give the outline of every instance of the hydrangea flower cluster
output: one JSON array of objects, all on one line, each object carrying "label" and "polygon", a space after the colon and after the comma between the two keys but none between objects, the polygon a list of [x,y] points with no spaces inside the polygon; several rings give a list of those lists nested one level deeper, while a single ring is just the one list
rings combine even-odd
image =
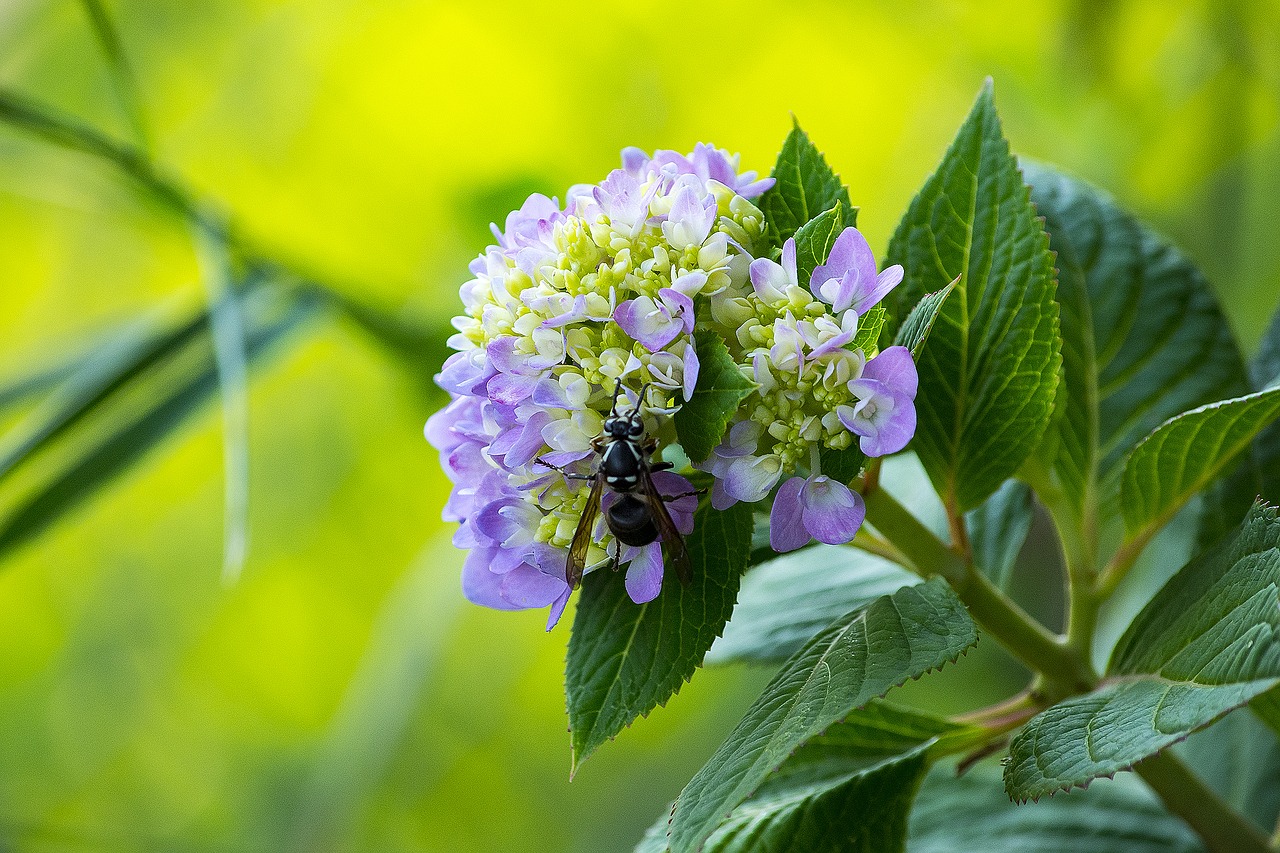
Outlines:
[{"label": "hydrangea flower cluster", "polygon": [[[915,367],[906,349],[893,346],[871,359],[853,344],[860,318],[903,278],[901,266],[878,273],[866,240],[852,227],[837,238],[826,264],[815,269],[806,289],[797,278],[795,242],[788,239],[776,261],[761,210],[753,202],[774,183],[737,170],[737,157],[700,143],[690,155],[626,149],[619,168],[599,184],[571,187],[563,207],[554,199],[534,194],[494,232],[496,242],[471,264],[472,279],[460,288],[465,313],[454,320],[453,350],[437,379],[453,401],[428,421],[426,431],[454,485],[444,516],[461,524],[454,543],[470,551],[463,568],[463,591],[472,602],[501,609],[550,607],[548,629],[558,620],[567,602],[566,557],[589,493],[598,455],[593,446],[621,388],[620,407],[642,414],[646,433],[664,447],[677,443],[672,415],[693,398],[700,367],[694,329],[715,331],[757,389],[740,408],[722,443],[700,467],[713,476],[712,506],[762,500],[778,486],[772,513],[774,549],[792,550],[810,541],[848,542],[866,514],[859,495],[820,473],[819,449],[849,447],[856,436],[868,456],[901,450],[914,432]],[[662,542],[620,548],[627,592],[639,604],[658,596],[663,578]],[[652,476],[679,531],[691,534],[697,498],[687,478],[660,470]],[[618,549],[603,519],[596,523],[587,568],[608,564]]]}]

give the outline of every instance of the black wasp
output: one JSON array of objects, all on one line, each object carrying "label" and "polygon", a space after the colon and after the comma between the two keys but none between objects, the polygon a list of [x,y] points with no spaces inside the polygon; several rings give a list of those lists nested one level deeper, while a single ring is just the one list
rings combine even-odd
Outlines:
[{"label": "black wasp", "polygon": [[[565,474],[568,479],[592,479],[592,486],[569,549],[566,579],[572,589],[578,586],[582,577],[604,489],[608,487],[616,496],[604,513],[605,521],[618,543],[639,547],[650,544],[661,538],[666,547],[667,555],[682,583],[689,584],[692,576],[689,558],[683,538],[672,519],[664,501],[686,496],[678,495],[665,499],[658,493],[651,476],[652,472],[673,468],[672,463],[649,461],[657,448],[656,439],[646,439],[640,408],[645,389],[641,390],[635,407],[628,415],[620,415],[617,410],[622,385],[620,379],[615,388],[610,414],[604,421],[602,434],[591,442],[593,449],[599,454],[598,465],[594,474],[585,476]],[[618,568],[619,544],[614,557],[614,568]]]}]

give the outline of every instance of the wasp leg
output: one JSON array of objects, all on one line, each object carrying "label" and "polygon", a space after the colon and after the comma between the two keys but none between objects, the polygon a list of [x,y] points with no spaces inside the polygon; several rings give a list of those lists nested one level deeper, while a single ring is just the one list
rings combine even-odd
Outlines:
[{"label": "wasp leg", "polygon": [[621,545],[620,541],[615,538],[614,542],[615,550],[611,567],[614,572],[617,572],[620,568],[620,553]]},{"label": "wasp leg", "polygon": [[596,478],[594,474],[588,475],[573,473],[568,471],[562,467],[545,461],[542,457],[538,457],[534,460],[539,464],[550,469],[560,472],[566,480],[590,480]]},{"label": "wasp leg", "polygon": [[673,462],[666,461],[650,464],[650,471],[655,472],[669,470],[675,467]]}]

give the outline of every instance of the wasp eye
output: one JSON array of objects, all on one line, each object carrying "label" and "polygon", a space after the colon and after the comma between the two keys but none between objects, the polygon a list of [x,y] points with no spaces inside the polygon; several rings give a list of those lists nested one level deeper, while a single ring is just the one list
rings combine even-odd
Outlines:
[{"label": "wasp eye", "polygon": [[633,438],[639,438],[644,432],[644,428],[643,423],[637,421],[630,424],[628,431],[629,436]]}]

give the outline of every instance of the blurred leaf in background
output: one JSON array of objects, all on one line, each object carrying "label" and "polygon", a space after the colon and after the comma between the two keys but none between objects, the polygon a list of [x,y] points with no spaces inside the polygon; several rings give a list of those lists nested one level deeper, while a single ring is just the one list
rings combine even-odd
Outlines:
[{"label": "blurred leaf in background", "polygon": [[[0,454],[90,401],[0,482],[0,850],[625,850],[703,762],[767,680],[770,669],[735,666],[703,671],[670,704],[600,752],[571,785],[561,679],[567,630],[541,634],[541,614],[498,614],[461,604],[456,581],[462,558],[439,519],[448,486],[420,430],[444,397],[431,386],[467,263],[490,239],[488,228],[533,191],[562,196],[571,183],[601,179],[626,145],[687,150],[703,139],[742,153],[744,167],[767,171],[795,114],[849,186],[861,227],[877,251],[951,137],[983,76],[995,77],[1007,134],[1021,154],[1066,166],[1169,233],[1211,277],[1249,351],[1280,296],[1280,247],[1272,232],[1280,208],[1280,6],[1262,3],[1061,2],[900,5],[792,3],[783,19],[769,4],[713,2],[683,9],[677,26],[632,3],[546,13],[532,5],[359,2],[10,1],[0,5],[0,89],[47,106],[116,142],[148,151],[162,171],[237,229],[230,294],[239,306],[246,358],[247,558],[239,582],[223,583],[226,396],[203,312],[210,303],[189,221],[115,164],[0,123]],[[1018,682],[1020,670],[989,642],[928,685],[913,683],[893,696],[943,714],[982,704]],[[1038,524],[1011,575],[1013,593],[1052,620],[1061,571]],[[140,341],[164,357],[131,360],[127,383],[83,384]],[[112,20],[129,81],[93,19],[96,8]]]}]

